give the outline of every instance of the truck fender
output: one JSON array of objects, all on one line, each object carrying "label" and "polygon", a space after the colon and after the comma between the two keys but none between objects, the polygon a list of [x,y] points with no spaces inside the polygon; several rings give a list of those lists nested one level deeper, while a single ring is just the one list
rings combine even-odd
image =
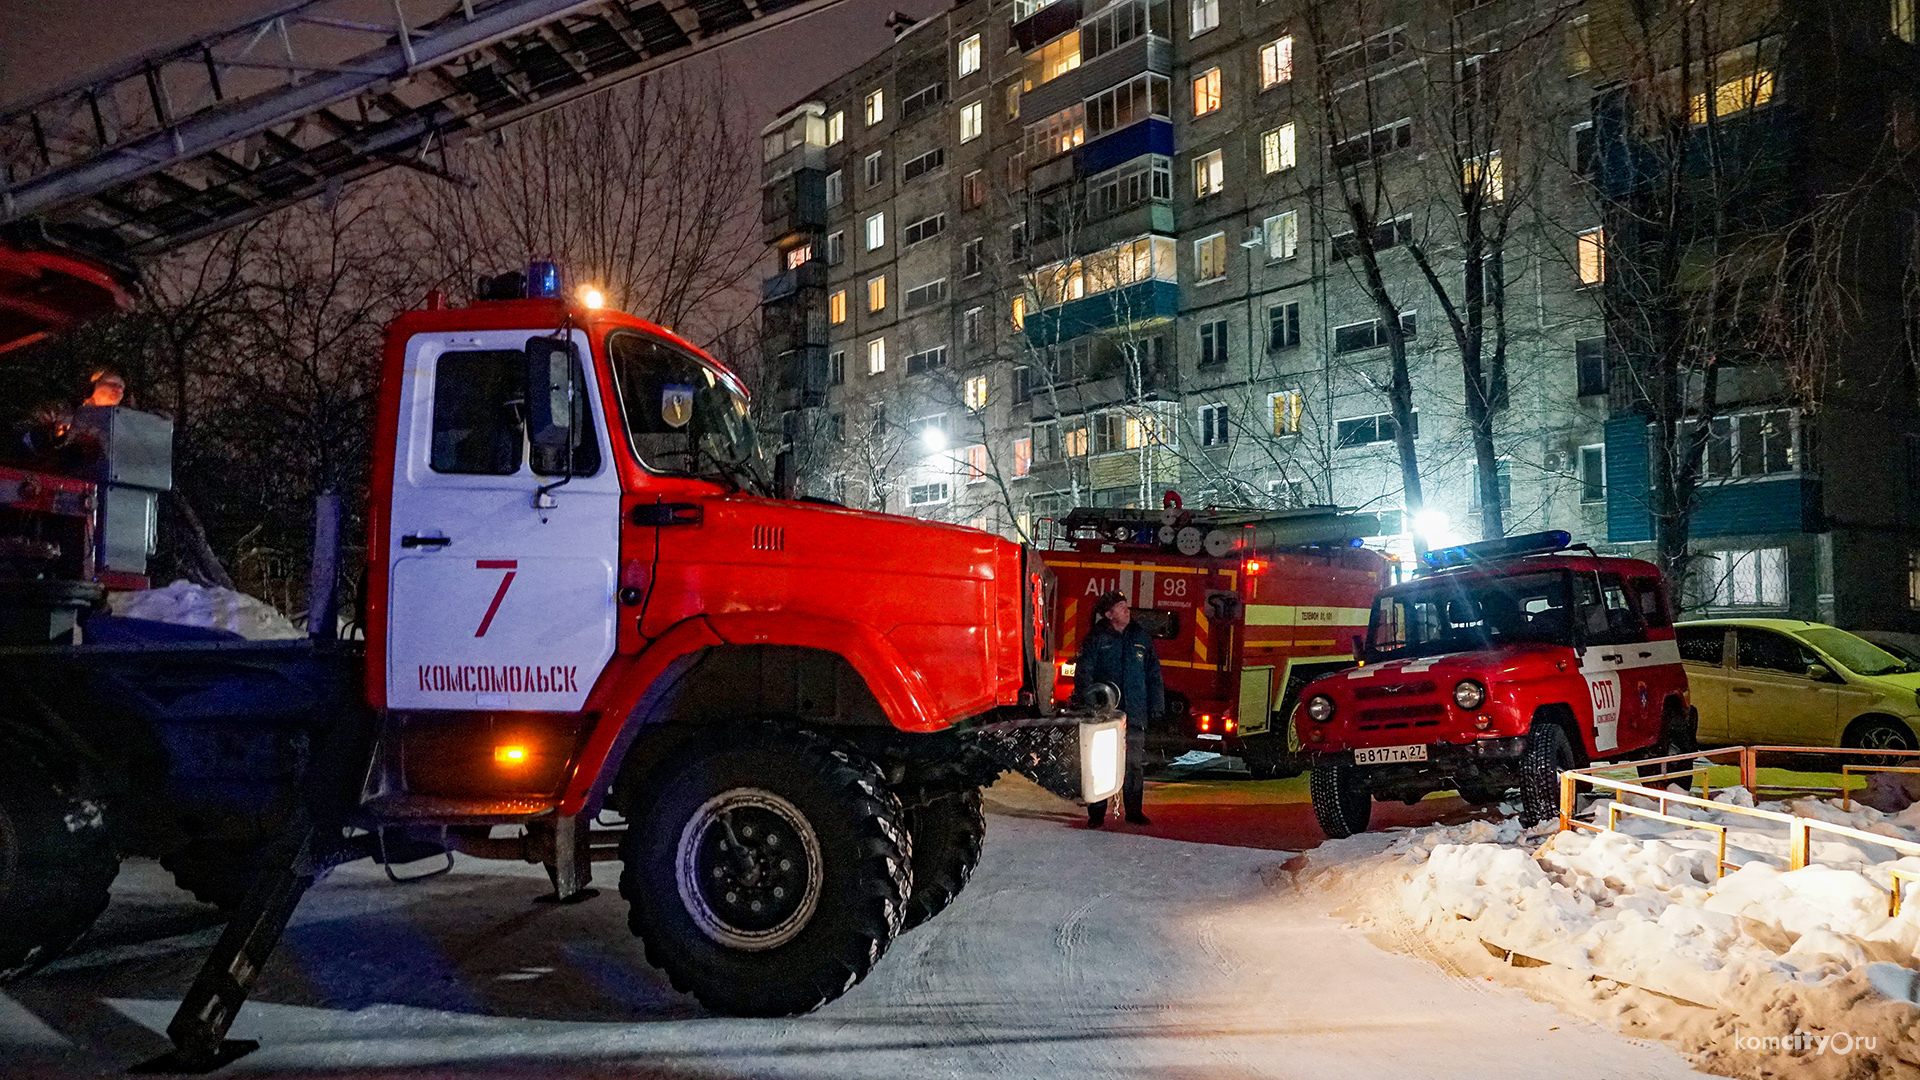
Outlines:
[{"label": "truck fender", "polygon": [[586,705],[599,715],[557,809],[564,816],[594,809],[623,766],[624,759],[644,720],[709,649],[730,645],[797,646],[842,656],[867,686],[884,714],[897,729],[920,732],[940,731],[949,725],[928,708],[933,694],[898,649],[870,627],[846,621],[796,614],[745,614],[696,616],[675,625],[637,656],[616,656],[604,671]]},{"label": "truck fender", "polygon": [[884,713],[897,729],[913,732],[931,732],[945,729],[950,723],[930,708],[934,695],[919,672],[885,636],[866,624],[811,615],[780,613],[743,613],[707,616],[716,633],[729,644],[799,646],[842,655],[864,681]]}]

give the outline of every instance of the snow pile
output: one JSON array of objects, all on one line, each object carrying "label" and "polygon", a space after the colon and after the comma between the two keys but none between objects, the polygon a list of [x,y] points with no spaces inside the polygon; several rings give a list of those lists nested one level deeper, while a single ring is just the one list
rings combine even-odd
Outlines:
[{"label": "snow pile", "polygon": [[[1734,1076],[1866,1077],[1920,1075],[1920,885],[1909,885],[1899,917],[1887,916],[1893,868],[1920,875],[1920,857],[1893,858],[1890,849],[1813,834],[1814,865],[1787,872],[1785,826],[1737,815],[1670,806],[1670,814],[1728,826],[1728,860],[1746,864],[1716,880],[1714,834],[1626,816],[1620,832],[1522,833],[1516,823],[1480,823],[1360,836],[1310,852],[1303,876],[1343,898],[1348,916],[1414,951],[1438,950],[1447,964],[1508,983],[1632,1034],[1670,1039],[1708,1070]],[[1920,843],[1920,807],[1889,815],[1863,806],[1844,811],[1838,802],[1803,799],[1763,806]],[[1718,801],[1752,806],[1750,793],[1734,788]]]},{"label": "snow pile", "polygon": [[203,586],[181,579],[163,588],[142,591],[110,594],[110,610],[116,616],[229,631],[250,640],[301,639],[307,635],[276,609],[259,599],[230,589]]}]

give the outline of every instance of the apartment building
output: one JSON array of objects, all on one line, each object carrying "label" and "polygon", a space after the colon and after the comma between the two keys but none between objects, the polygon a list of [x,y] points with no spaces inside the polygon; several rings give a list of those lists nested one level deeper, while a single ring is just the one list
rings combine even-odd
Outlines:
[{"label": "apartment building", "polygon": [[[783,452],[811,495],[1043,539],[1049,521],[1075,505],[1154,505],[1173,488],[1191,505],[1284,506],[1331,502],[1379,511],[1388,550],[1480,538],[1470,386],[1454,321],[1476,327],[1504,530],[1559,528],[1618,550],[1649,551],[1657,508],[1648,505],[1649,409],[1616,289],[1626,210],[1605,102],[1617,101],[1628,56],[1617,2],[1549,6],[1519,1],[1310,5],[1301,0],[965,0],[899,34],[889,49],[808,96],[765,128],[766,239],[779,263],[765,284],[766,350],[778,369]],[[1869,508],[1832,497],[1850,463],[1813,449],[1849,439],[1781,377],[1745,374],[1720,393],[1691,534],[1703,568],[1691,599],[1702,609],[1902,622],[1920,602],[1920,539],[1897,521],[1836,528]],[[1781,62],[1808,20],[1789,4],[1742,24],[1706,68],[1720,126],[1797,124],[1820,74]],[[1920,506],[1912,390],[1892,391],[1876,382],[1884,484],[1896,508]],[[1405,513],[1386,310],[1398,311],[1425,510]],[[1896,1],[1858,14],[1879,49],[1911,48]],[[1881,356],[1907,348],[1882,318],[1867,333]],[[1856,571],[1876,584],[1847,601],[1835,578]],[[1878,89],[1868,132],[1900,104]],[[1827,146],[1828,169],[1843,173],[1848,147]]]}]

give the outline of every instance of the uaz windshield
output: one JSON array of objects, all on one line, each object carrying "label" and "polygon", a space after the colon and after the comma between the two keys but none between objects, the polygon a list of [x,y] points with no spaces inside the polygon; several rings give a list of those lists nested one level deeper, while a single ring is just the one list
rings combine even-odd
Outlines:
[{"label": "uaz windshield", "polygon": [[1377,597],[1373,610],[1367,653],[1370,660],[1386,660],[1465,651],[1519,642],[1572,645],[1572,621],[1569,616],[1567,573],[1555,570],[1501,577],[1447,577],[1409,586]]}]

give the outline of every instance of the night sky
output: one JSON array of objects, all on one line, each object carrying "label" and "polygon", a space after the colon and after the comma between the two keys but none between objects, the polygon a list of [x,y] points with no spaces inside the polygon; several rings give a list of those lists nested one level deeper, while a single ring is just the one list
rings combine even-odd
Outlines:
[{"label": "night sky", "polygon": [[[287,6],[283,0],[0,0],[0,102],[9,102],[73,81],[89,72],[246,18],[250,14]],[[882,21],[894,9],[922,17],[947,7],[950,0],[846,0],[837,6],[781,28],[768,31],[719,52],[742,94],[742,119],[749,121],[754,135],[776,110],[881,50],[891,38]],[[390,3],[369,4],[370,19],[384,9],[390,18]],[[409,0],[409,11],[424,8],[417,0]]]}]

